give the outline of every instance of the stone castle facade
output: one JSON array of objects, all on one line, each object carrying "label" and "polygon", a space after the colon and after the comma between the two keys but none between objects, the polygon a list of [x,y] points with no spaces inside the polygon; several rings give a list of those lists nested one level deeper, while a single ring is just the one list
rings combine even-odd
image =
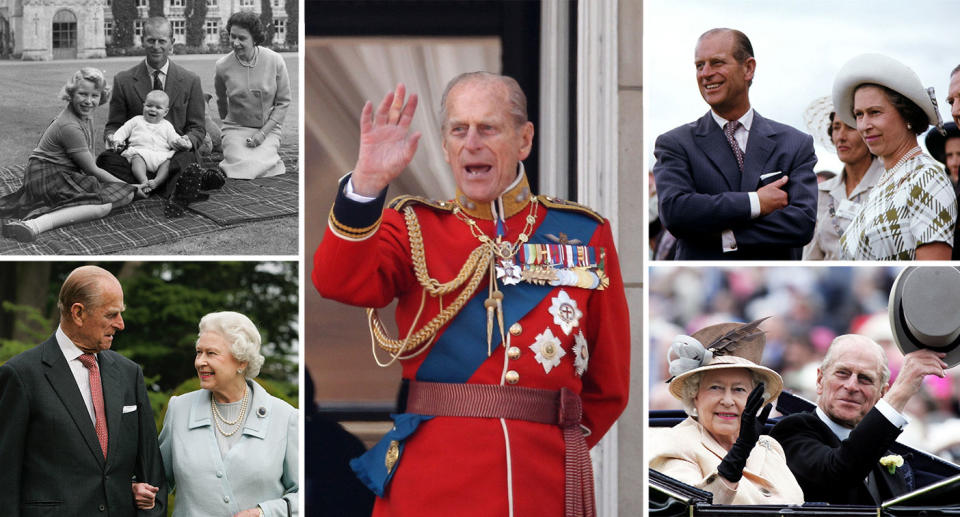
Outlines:
[{"label": "stone castle facade", "polygon": [[[0,57],[19,57],[24,60],[42,60],[105,57],[114,29],[111,0],[0,0]],[[260,13],[261,0],[207,0],[207,13],[205,17],[205,44],[217,45],[230,15],[237,11],[248,10]],[[185,0],[164,0],[164,13],[172,25],[175,43],[186,43],[186,20],[184,16]],[[273,14],[274,35],[272,42],[283,45],[288,30],[298,30],[287,26],[288,15],[283,0],[270,0]],[[144,21],[148,18],[148,0],[136,0],[138,18],[134,23],[134,45],[139,46]]]}]

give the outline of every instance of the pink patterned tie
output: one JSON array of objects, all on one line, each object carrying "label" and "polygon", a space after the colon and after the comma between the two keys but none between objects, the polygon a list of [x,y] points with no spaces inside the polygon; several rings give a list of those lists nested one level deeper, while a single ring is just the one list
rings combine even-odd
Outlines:
[{"label": "pink patterned tie", "polygon": [[740,171],[743,171],[744,154],[736,140],[734,134],[741,124],[739,121],[730,121],[725,124],[723,131],[725,136],[735,155],[738,165]]},{"label": "pink patterned tie", "polygon": [[92,354],[82,354],[78,358],[81,362],[89,371],[89,381],[96,419],[95,428],[105,459],[107,452],[108,438],[106,425],[104,401],[100,375],[96,357]]}]

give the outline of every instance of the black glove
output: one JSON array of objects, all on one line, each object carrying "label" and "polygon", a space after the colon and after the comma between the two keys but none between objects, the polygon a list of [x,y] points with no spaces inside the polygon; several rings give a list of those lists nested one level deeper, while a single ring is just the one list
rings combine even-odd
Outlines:
[{"label": "black glove", "polygon": [[763,402],[764,383],[759,383],[749,395],[742,414],[738,438],[727,454],[722,460],[718,467],[718,473],[726,479],[732,482],[737,482],[741,479],[743,469],[750,454],[757,442],[772,408],[772,404],[767,404],[759,414],[756,414]]}]

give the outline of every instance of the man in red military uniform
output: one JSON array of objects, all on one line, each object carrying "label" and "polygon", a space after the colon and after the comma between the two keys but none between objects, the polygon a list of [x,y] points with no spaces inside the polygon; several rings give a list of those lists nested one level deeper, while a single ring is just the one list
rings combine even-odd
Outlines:
[{"label": "man in red military uniform", "polygon": [[327,231],[315,255],[313,282],[321,295],[353,305],[381,308],[398,298],[396,317],[400,337],[390,339],[373,310],[368,314],[375,341],[394,360],[400,360],[409,389],[404,413],[396,416],[394,428],[375,446],[350,465],[378,497],[373,515],[544,516],[594,515],[594,498],[588,448],[596,444],[625,408],[628,394],[630,341],[627,306],[609,222],[582,205],[531,194],[521,161],[529,155],[535,128],[527,119],[525,96],[514,79],[482,72],[459,75],[447,86],[442,102],[444,152],[458,185],[454,200],[435,202],[409,196],[396,199],[383,210],[387,187],[412,160],[420,135],[408,131],[418,101],[415,94],[406,100],[403,84],[385,97],[375,112],[369,101],[361,114],[361,144],[356,168],[341,181]]}]

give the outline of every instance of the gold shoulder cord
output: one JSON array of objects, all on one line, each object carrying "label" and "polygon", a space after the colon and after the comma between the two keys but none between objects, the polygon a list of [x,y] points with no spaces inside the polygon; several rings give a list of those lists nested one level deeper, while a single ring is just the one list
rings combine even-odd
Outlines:
[{"label": "gold shoulder cord", "polygon": [[[484,245],[480,245],[471,252],[467,260],[455,278],[449,282],[442,283],[430,277],[427,269],[421,230],[418,219],[412,207],[406,206],[403,210],[409,237],[414,270],[418,281],[423,288],[420,307],[404,340],[389,338],[376,309],[367,308],[368,323],[370,328],[373,356],[380,367],[388,367],[398,359],[408,359],[416,356],[428,349],[439,329],[453,318],[476,291],[483,277],[493,262],[493,255],[487,252]],[[466,282],[466,286],[453,302],[417,331],[413,332],[424,309],[428,293],[431,297],[438,297],[453,292]],[[392,356],[386,363],[381,362],[376,352],[377,345]]]}]

